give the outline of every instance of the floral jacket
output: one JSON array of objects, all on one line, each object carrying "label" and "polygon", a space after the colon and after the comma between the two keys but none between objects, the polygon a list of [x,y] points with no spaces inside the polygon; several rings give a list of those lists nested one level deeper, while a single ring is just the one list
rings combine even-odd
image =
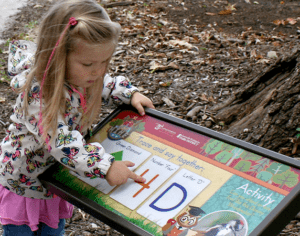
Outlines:
[{"label": "floral jacket", "polygon": [[[90,178],[97,177],[104,178],[114,159],[110,154],[106,153],[100,143],[86,143],[83,137],[83,133],[79,131],[80,123],[82,116],[80,106],[80,95],[74,91],[66,84],[65,88],[66,96],[66,105],[65,119],[59,118],[56,135],[50,145],[50,152],[48,152],[47,146],[43,145],[38,128],[38,115],[40,107],[40,100],[39,96],[40,86],[38,82],[33,82],[28,100],[28,115],[26,116],[22,113],[23,99],[23,95],[19,93],[11,117],[12,122],[7,131],[7,135],[0,144],[0,184],[9,190],[21,196],[39,199],[50,199],[54,196],[46,190],[37,177],[57,161],[79,174]],[[10,44],[9,52],[8,71],[10,76],[14,76],[11,82],[12,88],[17,88],[22,86],[26,80],[26,76],[34,62],[34,53],[37,47],[34,43],[22,40],[14,41]],[[104,101],[113,101],[118,104],[123,102],[129,105],[132,93],[138,89],[132,86],[129,80],[122,76],[112,77],[107,74],[104,79],[104,86],[102,94]]]}]

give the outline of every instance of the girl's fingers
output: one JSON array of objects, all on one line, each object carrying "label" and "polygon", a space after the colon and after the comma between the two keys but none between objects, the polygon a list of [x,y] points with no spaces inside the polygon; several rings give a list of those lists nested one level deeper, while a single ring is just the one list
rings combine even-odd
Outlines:
[{"label": "girl's fingers", "polygon": [[123,161],[124,164],[128,167],[132,167],[136,164],[130,161]]},{"label": "girl's fingers", "polygon": [[143,107],[140,103],[138,104],[137,104],[135,108],[136,108],[138,112],[141,116],[145,115],[145,112]]},{"label": "girl's fingers", "polygon": [[[130,172],[128,178],[132,179],[137,182],[142,182],[142,183],[146,181],[146,179],[136,174],[130,170],[129,170]],[[127,161],[123,161],[124,163],[127,167],[131,167],[135,165],[133,162]]]},{"label": "girl's fingers", "polygon": [[151,100],[149,98],[148,101],[147,99],[143,105],[149,108],[155,109],[155,108]]},{"label": "girl's fingers", "polygon": [[137,182],[143,183],[147,180],[143,177],[138,175],[133,172],[132,171],[128,178],[132,179]]},{"label": "girl's fingers", "polygon": [[132,98],[131,100],[131,104],[137,109],[138,113],[142,116],[145,114],[144,107],[144,106],[147,107],[154,109],[156,109],[155,108],[151,100],[145,96],[139,93],[140,92],[135,92],[137,93],[134,93]]}]

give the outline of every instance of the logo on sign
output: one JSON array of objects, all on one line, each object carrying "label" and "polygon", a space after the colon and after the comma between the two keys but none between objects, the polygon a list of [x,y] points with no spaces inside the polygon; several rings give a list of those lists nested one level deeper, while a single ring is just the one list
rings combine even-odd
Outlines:
[{"label": "logo on sign", "polygon": [[168,129],[164,128],[164,125],[162,124],[156,123],[156,127],[153,129],[160,131],[158,132],[162,132],[168,135],[172,135],[170,136],[176,135],[176,132],[173,131]]}]

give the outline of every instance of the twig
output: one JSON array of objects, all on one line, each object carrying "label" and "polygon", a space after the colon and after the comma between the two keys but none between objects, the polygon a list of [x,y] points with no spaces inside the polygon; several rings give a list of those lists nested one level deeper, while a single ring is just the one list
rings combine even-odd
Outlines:
[{"label": "twig", "polygon": [[132,1],[128,1],[130,2],[119,2],[104,4],[105,9],[106,8],[110,8],[120,6],[124,6],[133,5],[136,3]]},{"label": "twig", "polygon": [[5,124],[1,119],[0,122],[5,128],[7,126],[6,122]]}]

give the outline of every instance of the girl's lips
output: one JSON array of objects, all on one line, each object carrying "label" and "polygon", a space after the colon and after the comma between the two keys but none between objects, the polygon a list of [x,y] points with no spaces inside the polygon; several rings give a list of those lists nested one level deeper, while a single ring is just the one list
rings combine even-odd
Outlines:
[{"label": "girl's lips", "polygon": [[88,83],[94,83],[96,81],[92,80],[89,80]]}]

